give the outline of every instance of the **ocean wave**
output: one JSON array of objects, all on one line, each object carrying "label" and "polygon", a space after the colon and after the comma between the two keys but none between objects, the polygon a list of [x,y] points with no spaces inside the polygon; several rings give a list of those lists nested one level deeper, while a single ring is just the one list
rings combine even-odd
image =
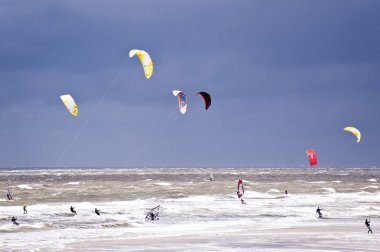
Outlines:
[{"label": "ocean wave", "polygon": [[156,182],[158,183],[154,183],[155,185],[166,186],[170,186],[173,184],[166,182]]},{"label": "ocean wave", "polygon": [[74,181],[76,182],[71,182],[65,183],[68,185],[78,185],[82,182],[78,181]]},{"label": "ocean wave", "polygon": [[336,193],[336,190],[335,189],[331,187],[326,187],[328,188],[323,188],[321,189],[332,193]]},{"label": "ocean wave", "polygon": [[270,189],[270,190],[266,192],[269,193],[279,193],[281,192],[277,189],[272,189],[274,188]]},{"label": "ocean wave", "polygon": [[378,186],[370,185],[372,186],[367,186],[359,189],[362,189],[360,190],[371,189],[376,189],[380,187]]},{"label": "ocean wave", "polygon": [[32,189],[34,188],[27,184],[21,184],[16,186],[21,189],[33,190]]}]

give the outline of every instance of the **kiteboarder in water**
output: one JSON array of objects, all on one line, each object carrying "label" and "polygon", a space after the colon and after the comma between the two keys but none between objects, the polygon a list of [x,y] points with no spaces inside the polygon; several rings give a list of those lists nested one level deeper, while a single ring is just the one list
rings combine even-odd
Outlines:
[{"label": "kiteboarder in water", "polygon": [[288,194],[287,190],[285,190],[285,194]]},{"label": "kiteboarder in water", "polygon": [[77,212],[75,211],[73,206],[71,206],[70,209],[71,212],[75,214],[77,214]]},{"label": "kiteboarder in water", "polygon": [[24,214],[27,214],[27,208],[26,210],[27,206],[25,204],[23,207]]},{"label": "kiteboarder in water", "polygon": [[160,206],[158,206],[154,208],[150,210],[151,211],[147,214],[145,219],[148,220],[159,220]]},{"label": "kiteboarder in water", "polygon": [[246,203],[243,198],[244,192],[245,192],[244,189],[243,183],[242,179],[239,179],[237,187],[237,191],[238,189],[237,194],[238,198],[240,199],[242,204],[246,204]]},{"label": "kiteboarder in water", "polygon": [[316,212],[319,216],[319,218],[322,218],[321,208],[320,210],[319,206],[316,210]]},{"label": "kiteboarder in water", "polygon": [[100,210],[96,208],[95,209],[95,213],[100,216],[100,211],[99,213]]},{"label": "kiteboarder in water", "polygon": [[370,226],[370,221],[366,219],[365,222],[365,224],[368,229],[368,235],[369,233],[370,231],[372,235],[373,233]]},{"label": "kiteboarder in water", "polygon": [[11,222],[17,226],[20,224],[17,222],[17,218],[16,218],[13,216],[11,220]]},{"label": "kiteboarder in water", "polygon": [[13,197],[9,187],[9,183],[7,181],[7,196],[8,200],[13,200]]}]

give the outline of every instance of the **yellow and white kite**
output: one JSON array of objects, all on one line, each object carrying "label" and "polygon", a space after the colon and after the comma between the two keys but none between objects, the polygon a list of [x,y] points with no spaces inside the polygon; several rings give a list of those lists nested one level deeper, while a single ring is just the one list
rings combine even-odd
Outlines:
[{"label": "yellow and white kite", "polygon": [[67,94],[63,95],[60,96],[60,97],[65,106],[72,116],[76,117],[78,114],[78,110],[77,105],[71,95]]},{"label": "yellow and white kite", "polygon": [[351,133],[355,135],[357,139],[357,141],[355,142],[359,143],[361,139],[361,134],[359,130],[354,127],[347,127],[343,129],[343,130]]},{"label": "yellow and white kite", "polygon": [[137,55],[139,58],[143,66],[145,75],[146,78],[149,79],[153,73],[153,63],[151,58],[148,53],[142,50],[134,49],[129,52],[129,57],[131,58],[135,55]]}]

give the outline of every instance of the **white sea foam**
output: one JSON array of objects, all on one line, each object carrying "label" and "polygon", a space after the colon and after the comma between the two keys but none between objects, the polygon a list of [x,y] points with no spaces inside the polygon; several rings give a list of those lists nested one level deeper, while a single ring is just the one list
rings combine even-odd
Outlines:
[{"label": "white sea foam", "polygon": [[323,190],[333,193],[337,192],[336,191],[334,188],[330,187],[326,188],[322,188]]},{"label": "white sea foam", "polygon": [[65,183],[68,185],[78,185],[82,182],[78,181],[74,181],[76,182],[71,182]]},{"label": "white sea foam", "polygon": [[33,188],[33,187],[27,184],[21,184],[16,186],[21,189],[32,190]]},{"label": "white sea foam", "polygon": [[373,188],[376,189],[380,187],[378,186],[370,185],[372,186],[367,186],[362,188],[360,188],[364,190],[365,189]]},{"label": "white sea foam", "polygon": [[169,186],[173,184],[166,182],[158,182],[153,184],[163,186]]},{"label": "white sea foam", "polygon": [[277,189],[271,189],[267,192],[270,193],[278,193],[281,192]]}]

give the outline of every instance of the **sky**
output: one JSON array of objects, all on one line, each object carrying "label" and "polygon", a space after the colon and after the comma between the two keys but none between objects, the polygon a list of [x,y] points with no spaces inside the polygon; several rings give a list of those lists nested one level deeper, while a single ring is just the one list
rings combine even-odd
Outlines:
[{"label": "sky", "polygon": [[[287,1],[265,0],[211,0],[111,1],[89,0],[47,1],[1,1],[0,19],[0,167],[262,167],[308,167],[306,149],[315,149],[319,167],[380,167],[379,143],[380,137],[380,1],[372,0],[291,0]],[[152,77],[146,80],[139,58],[129,58],[128,54],[131,49],[147,50],[153,60],[154,68]],[[78,105],[79,115],[75,118],[68,113],[59,97],[63,94],[71,94]],[[171,94],[173,89],[182,90],[187,96],[188,108],[185,115],[180,114],[176,97]],[[212,106],[205,112],[202,99],[195,94],[200,91],[207,91],[212,97]],[[362,132],[362,140],[357,144],[353,135],[342,130],[347,126],[354,126]]]}]

